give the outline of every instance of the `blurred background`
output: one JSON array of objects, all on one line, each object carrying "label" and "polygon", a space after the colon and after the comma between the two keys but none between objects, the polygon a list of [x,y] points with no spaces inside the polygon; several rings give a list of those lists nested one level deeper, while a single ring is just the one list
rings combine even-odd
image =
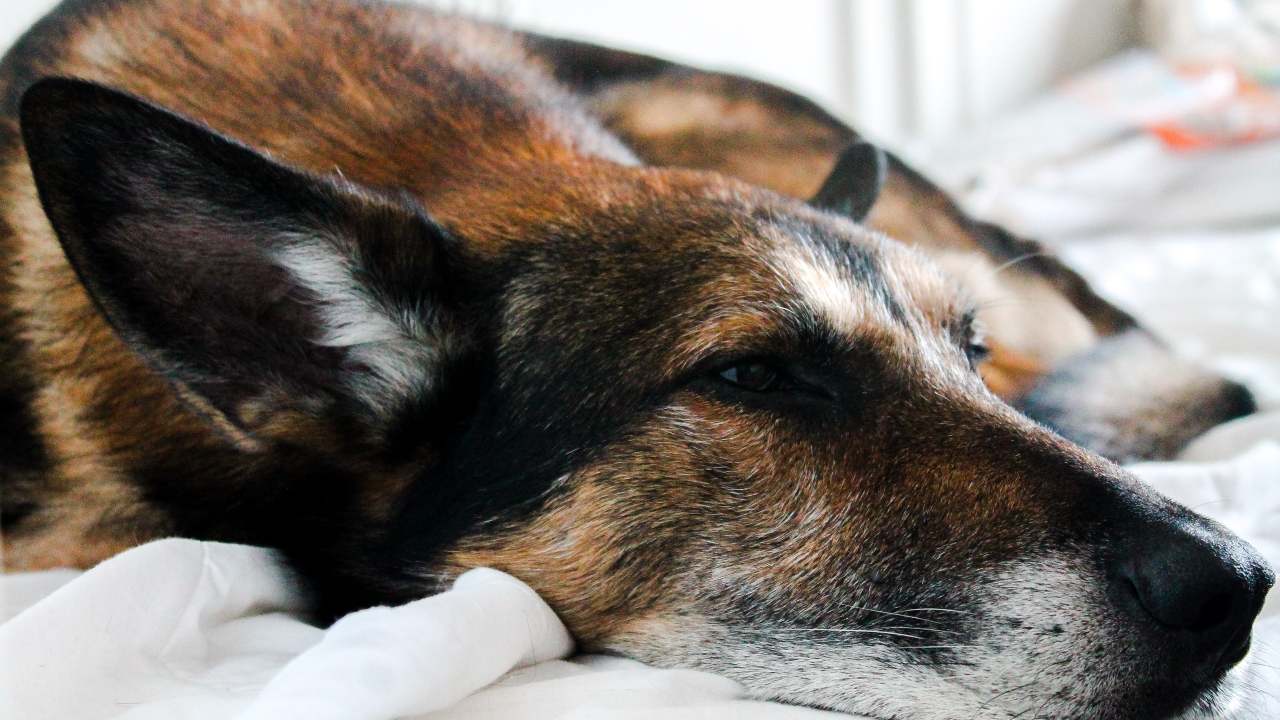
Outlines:
[{"label": "blurred background", "polygon": [[[594,41],[769,80],[813,98],[875,140],[903,153],[964,199],[977,214],[1047,238],[1084,236],[1113,229],[1239,226],[1274,221],[1280,212],[1280,55],[1280,0],[685,0],[419,0],[432,5],[549,33]],[[5,46],[54,4],[54,0],[5,0],[0,16],[0,45]]]}]

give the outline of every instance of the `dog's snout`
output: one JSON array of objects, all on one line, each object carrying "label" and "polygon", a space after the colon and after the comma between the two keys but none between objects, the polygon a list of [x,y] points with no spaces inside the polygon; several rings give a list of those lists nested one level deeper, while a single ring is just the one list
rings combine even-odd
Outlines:
[{"label": "dog's snout", "polygon": [[1123,604],[1140,622],[1156,626],[1187,663],[1186,667],[1201,674],[1213,673],[1237,663],[1248,652],[1252,626],[1274,581],[1274,573],[1251,546],[1218,527],[1200,520],[1191,527],[1166,523],[1152,524],[1129,536],[1124,551],[1116,557],[1112,575]]}]

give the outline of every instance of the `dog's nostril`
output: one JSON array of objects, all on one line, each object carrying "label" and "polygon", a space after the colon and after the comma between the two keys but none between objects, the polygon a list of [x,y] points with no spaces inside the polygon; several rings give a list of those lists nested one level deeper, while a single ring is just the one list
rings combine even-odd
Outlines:
[{"label": "dog's nostril", "polygon": [[1201,594],[1193,588],[1178,587],[1159,578],[1144,577],[1138,575],[1124,578],[1129,590],[1149,616],[1163,626],[1172,629],[1200,632],[1207,630],[1224,621],[1230,615],[1231,597],[1228,593]]},{"label": "dog's nostril", "polygon": [[1178,543],[1168,543],[1161,548],[1127,564],[1125,577],[1142,608],[1158,623],[1168,628],[1200,633],[1210,630],[1228,620],[1232,614],[1234,590],[1243,585],[1229,566],[1207,552],[1195,547],[1177,547]]},{"label": "dog's nostril", "polygon": [[1251,647],[1252,633],[1246,630],[1238,635],[1229,646],[1223,656],[1220,664],[1224,667],[1231,667],[1243,660]]},{"label": "dog's nostril", "polygon": [[1252,626],[1273,579],[1270,570],[1251,547],[1208,523],[1187,529],[1171,523],[1151,523],[1125,539],[1112,576],[1118,602],[1135,619],[1156,630],[1161,644],[1198,677],[1206,677],[1238,662],[1248,652]]},{"label": "dog's nostril", "polygon": [[1231,613],[1232,601],[1231,595],[1227,593],[1216,593],[1203,598],[1198,610],[1193,609],[1187,620],[1186,629],[1196,632],[1200,632],[1214,627],[1228,619]]}]

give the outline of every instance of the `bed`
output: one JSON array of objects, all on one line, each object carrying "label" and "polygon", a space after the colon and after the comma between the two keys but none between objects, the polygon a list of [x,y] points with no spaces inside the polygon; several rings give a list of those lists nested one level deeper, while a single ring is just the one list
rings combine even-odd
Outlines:
[{"label": "bed", "polygon": [[[269,551],[258,548],[172,539],[136,548],[83,573],[66,570],[0,576],[0,717],[30,720],[121,718],[284,720],[431,718],[810,718],[842,716],[746,699],[730,680],[696,672],[652,668],[622,658],[574,655],[571,639],[546,605],[521,582],[495,571],[472,571],[449,593],[394,609],[374,609],[346,617],[327,632],[303,622],[293,583]],[[1135,312],[1182,351],[1247,382],[1258,396],[1259,413],[1219,427],[1193,443],[1178,461],[1137,465],[1134,470],[1162,491],[1235,529],[1280,567],[1280,225],[1264,203],[1252,203],[1235,216],[1203,213],[1161,223],[1134,211],[1135,204],[1098,191],[1098,177],[1116,173],[1115,158],[1128,159],[1132,182],[1122,186],[1147,191],[1146,214],[1159,211],[1163,197],[1230,198],[1230,179],[1192,191],[1188,178],[1207,183],[1195,163],[1160,174],[1162,187],[1141,184],[1151,158],[1137,148],[1099,165],[1097,155],[1031,166],[988,161],[968,197],[980,213],[1041,236],[1072,235],[1061,251],[1106,295]],[[1274,592],[1259,623],[1253,654],[1237,671],[1251,691],[1229,710],[1233,718],[1280,718],[1280,600]],[[1091,207],[1091,226],[1036,225],[1038,218],[1079,217]],[[1262,177],[1262,187],[1280,188],[1280,177]],[[1277,152],[1276,142],[1258,152]]]}]

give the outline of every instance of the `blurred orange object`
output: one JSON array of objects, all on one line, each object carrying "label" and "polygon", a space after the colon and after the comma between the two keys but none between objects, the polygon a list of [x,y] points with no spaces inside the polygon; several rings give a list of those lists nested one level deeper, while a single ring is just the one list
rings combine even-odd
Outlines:
[{"label": "blurred orange object", "polygon": [[1253,81],[1231,66],[1220,66],[1179,69],[1179,75],[1191,80],[1210,74],[1228,73],[1233,78],[1234,92],[1192,112],[1150,124],[1147,129],[1154,134],[1170,149],[1185,151],[1216,148],[1280,137],[1280,89]]}]

